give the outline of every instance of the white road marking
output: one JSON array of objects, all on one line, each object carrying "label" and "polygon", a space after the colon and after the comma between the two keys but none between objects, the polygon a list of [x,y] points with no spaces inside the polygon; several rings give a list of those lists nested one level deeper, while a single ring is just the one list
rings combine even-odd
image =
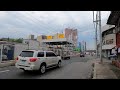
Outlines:
[{"label": "white road marking", "polygon": [[3,70],[5,71],[0,71],[0,73],[7,72],[11,70]]}]

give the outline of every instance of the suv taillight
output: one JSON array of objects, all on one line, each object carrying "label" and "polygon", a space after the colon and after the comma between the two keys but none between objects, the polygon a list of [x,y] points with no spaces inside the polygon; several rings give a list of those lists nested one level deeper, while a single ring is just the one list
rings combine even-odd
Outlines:
[{"label": "suv taillight", "polygon": [[30,62],[35,62],[37,59],[38,58],[30,58]]},{"label": "suv taillight", "polygon": [[17,62],[19,58],[17,56],[16,60]]}]

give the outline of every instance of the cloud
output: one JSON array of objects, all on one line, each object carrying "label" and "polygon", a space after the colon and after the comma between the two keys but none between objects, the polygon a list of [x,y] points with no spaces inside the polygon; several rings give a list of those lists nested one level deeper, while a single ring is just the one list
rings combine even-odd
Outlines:
[{"label": "cloud", "polygon": [[[16,38],[23,37],[23,38],[28,36],[30,34],[34,34],[35,36],[39,35],[44,34],[48,35],[58,33],[56,32],[61,32],[66,28],[68,27],[78,29],[78,33],[79,37],[78,42],[84,40],[88,42],[91,48],[94,48],[93,41],[94,43],[94,39],[93,38],[95,33],[94,32],[95,30],[93,26],[93,12],[91,11],[1,11],[0,14],[0,38],[3,37],[12,37]],[[106,24],[108,17],[110,13],[109,11],[102,11],[102,25]],[[90,41],[92,42],[89,42]]]},{"label": "cloud", "polygon": [[3,20],[7,15],[8,14],[4,11],[0,11],[0,20]]}]

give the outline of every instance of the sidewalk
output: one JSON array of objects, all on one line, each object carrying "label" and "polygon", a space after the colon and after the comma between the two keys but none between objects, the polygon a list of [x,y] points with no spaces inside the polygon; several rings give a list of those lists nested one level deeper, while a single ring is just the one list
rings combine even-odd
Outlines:
[{"label": "sidewalk", "polygon": [[93,79],[117,79],[117,77],[113,71],[111,70],[110,66],[112,62],[112,61],[104,59],[103,58],[103,63],[101,64],[99,59],[97,59],[94,63],[93,75]]},{"label": "sidewalk", "polygon": [[7,66],[11,66],[15,65],[15,60],[7,60],[9,61],[4,61],[0,62],[0,68],[7,67]]}]

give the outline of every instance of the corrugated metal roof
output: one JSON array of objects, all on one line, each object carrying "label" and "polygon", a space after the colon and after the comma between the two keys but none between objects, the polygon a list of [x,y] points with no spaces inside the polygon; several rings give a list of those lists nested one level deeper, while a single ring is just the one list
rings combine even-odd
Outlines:
[{"label": "corrugated metal roof", "polygon": [[111,13],[107,21],[107,24],[114,25],[115,25],[120,17],[120,11],[111,11]]},{"label": "corrugated metal roof", "polygon": [[110,29],[115,28],[115,25],[106,25],[102,27],[102,34],[105,30],[106,31]]}]

